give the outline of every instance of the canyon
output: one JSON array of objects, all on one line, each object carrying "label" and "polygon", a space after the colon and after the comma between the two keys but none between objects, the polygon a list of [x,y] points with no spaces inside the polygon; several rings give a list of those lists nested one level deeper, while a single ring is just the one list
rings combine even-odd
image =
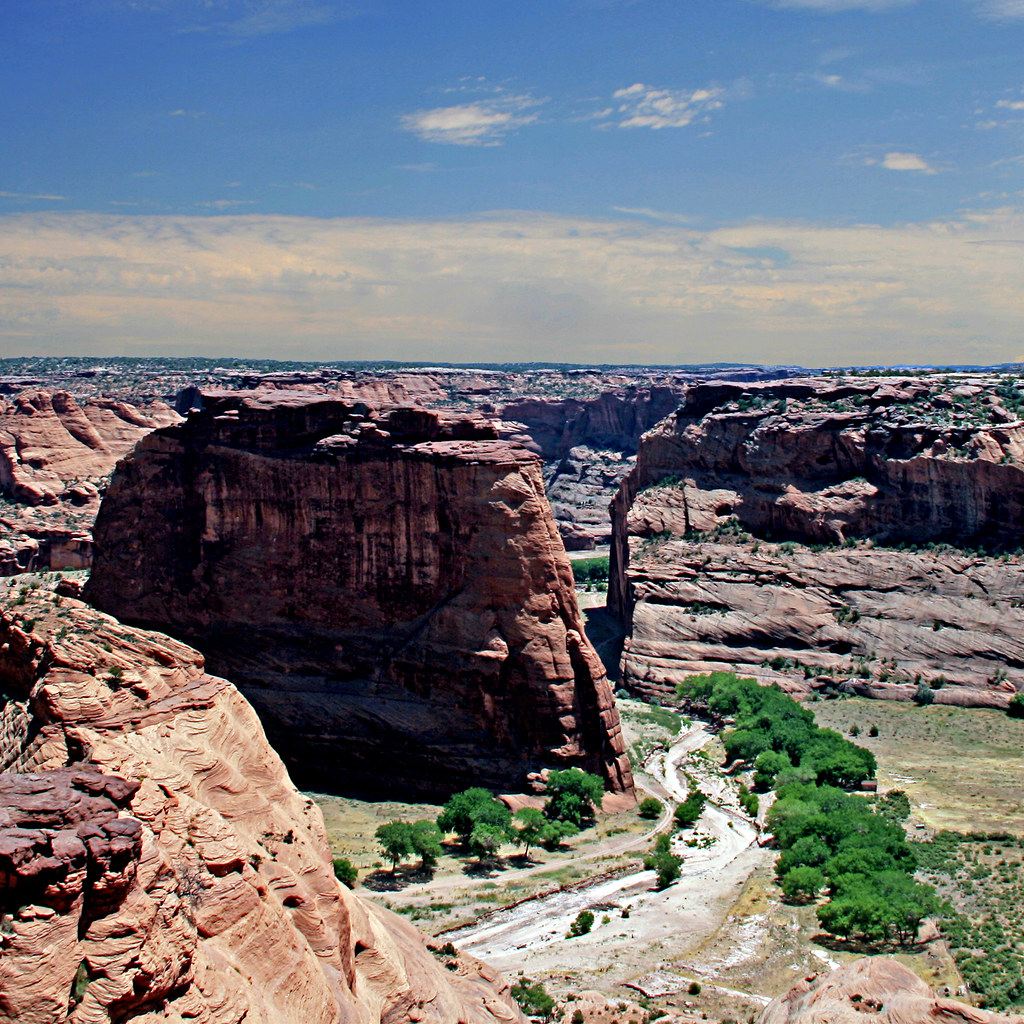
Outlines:
[{"label": "canyon", "polygon": [[[24,575],[0,585],[0,1018],[23,1021],[180,1020],[522,1022],[508,984],[495,969],[420,934],[408,922],[335,880],[323,817],[304,789],[436,801],[471,783],[538,800],[547,770],[576,764],[604,776],[610,808],[633,822],[633,768],[605,669],[589,641],[568,554],[612,542],[609,605],[626,630],[619,685],[657,704],[687,675],[722,668],[754,676],[810,701],[843,694],[1001,710],[1024,685],[1024,433],[1018,391],[997,374],[796,377],[791,369],[692,374],[588,372],[502,374],[443,368],[371,374],[309,369],[215,372],[176,391],[141,384],[119,396],[63,393],[45,375],[9,402],[3,572],[92,566],[92,578]],[[871,957],[814,977],[797,957],[796,985],[765,1008],[759,1024],[800,1024],[874,1016],[880,1023],[1022,1024],[936,994],[896,961]],[[729,855],[730,823],[709,854],[688,851],[692,901],[722,889],[723,929],[683,973],[747,955],[745,925],[724,921],[761,884],[735,867],[701,885],[701,858]],[[568,987],[561,991],[563,1024],[606,1024],[654,1007]],[[592,974],[607,971],[607,935],[644,928],[644,899],[595,925]],[[705,1006],[761,1005],[783,988],[774,978],[768,991],[726,979]],[[549,939],[547,976],[587,960],[587,942],[566,944],[561,919]],[[545,951],[513,945],[498,966],[535,970]],[[7,525],[52,515],[31,552]],[[649,791],[678,801],[694,780],[680,769]],[[549,895],[606,913],[584,885]],[[702,1018],[692,1002],[669,1002],[667,1020],[691,1024]],[[79,542],[77,562],[52,537],[63,523]],[[517,912],[528,923],[541,907],[525,898]],[[626,700],[638,717],[670,712]],[[102,374],[82,389],[111,390]]]},{"label": "canyon", "polygon": [[925,688],[927,701],[1004,708],[1024,682],[1024,566],[1019,549],[1024,535],[1024,425],[989,386],[896,378],[883,381],[799,381],[746,385],[712,384],[691,388],[683,406],[642,438],[636,465],[624,481],[612,506],[614,536],[609,604],[628,629],[622,658],[623,686],[649,696],[665,696],[687,675],[726,667],[794,691],[841,689],[870,696],[912,700]]},{"label": "canyon", "polygon": [[540,785],[544,770],[576,765],[601,774],[612,791],[630,793],[632,784],[612,695],[602,664],[587,639],[575,595],[572,572],[544,494],[539,457],[498,437],[491,424],[477,417],[402,407],[383,414],[365,404],[292,389],[249,392],[208,391],[185,423],[149,434],[118,467],[96,522],[94,563],[86,597],[98,607],[135,624],[166,629],[202,649],[213,670],[234,680],[256,707],[270,738],[300,785],[327,786],[353,794],[405,793],[445,797],[466,778],[499,791]]}]

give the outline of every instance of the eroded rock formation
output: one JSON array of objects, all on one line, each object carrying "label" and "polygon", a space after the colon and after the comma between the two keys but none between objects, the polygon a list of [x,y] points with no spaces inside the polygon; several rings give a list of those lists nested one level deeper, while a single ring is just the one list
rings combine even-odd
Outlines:
[{"label": "eroded rock formation", "polygon": [[0,612],[0,673],[5,693],[0,715],[0,768],[0,801],[0,1019],[26,1024],[188,1019],[204,1024],[240,1024],[241,1020],[303,1024],[412,1020],[471,1024],[522,1021],[501,978],[473,959],[459,956],[456,971],[447,970],[408,923],[350,893],[334,879],[320,811],[294,788],[252,710],[231,683],[205,673],[201,655],[166,636],[134,630],[76,600],[39,587],[23,597],[11,588]]},{"label": "eroded rock formation", "polygon": [[0,398],[0,493],[12,503],[0,507],[0,523],[5,535],[0,541],[0,575],[52,568],[80,568],[88,566],[91,554],[91,528],[106,481],[117,460],[126,454],[143,435],[156,428],[179,421],[178,415],[164,403],[152,402],[142,408],[112,399],[91,399],[80,404],[66,392],[22,391],[10,399]]},{"label": "eroded rock formation", "polygon": [[703,385],[691,390],[683,407],[643,438],[636,465],[612,504],[615,536],[610,604],[631,631],[622,655],[625,684],[650,695],[665,693],[689,673],[729,667],[795,689],[833,685],[868,695],[910,700],[924,684],[936,702],[1003,707],[1024,683],[1024,570],[1018,547],[1024,540],[1024,429],[990,386],[891,378],[884,381],[795,381],[769,385]]},{"label": "eroded rock formation", "polygon": [[1021,1024],[1024,1017],[991,1012],[954,1000],[936,996],[925,982],[897,960],[885,957],[866,957],[844,965],[828,973],[810,976],[798,982],[784,995],[772,1001],[761,1014],[758,1024],[933,1024],[940,1021],[944,1024]]},{"label": "eroded rock formation", "polygon": [[544,494],[537,456],[494,437],[493,427],[478,419],[397,408],[383,418],[366,405],[292,391],[259,393],[209,393],[187,423],[150,434],[119,467],[96,522],[96,562],[87,593],[95,605],[136,623],[165,627],[202,648],[214,670],[230,676],[255,705],[272,741],[300,783],[352,792],[444,795],[471,782],[500,789],[521,788],[536,771],[575,764],[603,773],[612,789],[632,788],[612,696],[601,664],[584,633],[568,561]]}]

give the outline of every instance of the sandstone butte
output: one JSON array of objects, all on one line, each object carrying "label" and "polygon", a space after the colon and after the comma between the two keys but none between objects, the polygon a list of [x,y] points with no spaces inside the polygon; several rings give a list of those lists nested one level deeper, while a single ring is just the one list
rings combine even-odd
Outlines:
[{"label": "sandstone butte", "polygon": [[668,694],[679,680],[696,672],[731,668],[798,693],[829,685],[873,697],[912,700],[923,683],[936,702],[1002,708],[1024,684],[1024,568],[1018,547],[1024,542],[1024,425],[1002,405],[991,384],[953,387],[937,379],[891,379],[844,382],[816,380],[744,385],[715,384],[693,387],[681,408],[642,438],[636,464],[613,501],[613,550],[609,603],[628,630],[622,661],[624,685],[649,696]]},{"label": "sandstone butte", "polygon": [[757,1024],[928,1024],[1022,1024],[1024,1017],[991,1012],[951,999],[937,997],[925,982],[897,960],[885,957],[867,957],[844,965],[826,974],[812,975],[798,982],[784,995],[772,1001],[761,1014]]},{"label": "sandstone butte", "polygon": [[538,456],[495,437],[493,426],[479,419],[400,407],[383,416],[367,405],[291,390],[247,393],[209,392],[184,424],[152,432],[119,464],[96,521],[94,566],[86,597],[96,606],[132,623],[165,629],[202,649],[212,670],[232,679],[254,705],[273,743],[299,784],[364,795],[444,796],[471,783],[499,790],[520,790],[546,769],[577,765],[603,775],[610,789],[632,795],[632,781],[612,694],[599,658],[586,638],[568,560],[544,493]]},{"label": "sandstone butte", "polygon": [[0,575],[52,568],[82,568],[89,564],[91,552],[90,529],[99,504],[100,494],[115,463],[147,432],[181,419],[168,405],[155,401],[141,407],[112,399],[91,399],[80,404],[66,392],[23,391],[11,399],[0,397],[0,491],[22,507],[16,511],[9,506],[0,511],[4,537],[0,541]]},{"label": "sandstone butte", "polygon": [[163,635],[133,629],[45,586],[18,598],[12,585],[0,611],[0,675],[6,688],[0,714],[0,987],[0,1020],[31,1024],[190,1020],[203,1024],[321,1024],[413,1021],[474,1024],[524,1021],[500,976],[469,956],[438,957],[409,923],[351,893],[334,878],[320,811],[294,788],[253,711],[231,683],[206,673],[199,653]]}]

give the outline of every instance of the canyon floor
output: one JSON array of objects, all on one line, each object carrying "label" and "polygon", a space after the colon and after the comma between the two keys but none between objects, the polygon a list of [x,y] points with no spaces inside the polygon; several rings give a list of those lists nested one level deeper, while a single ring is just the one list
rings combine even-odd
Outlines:
[{"label": "canyon floor", "polygon": [[[867,950],[820,935],[812,908],[786,905],[773,879],[774,850],[758,848],[756,827],[738,810],[735,783],[720,773],[721,747],[700,723],[640,701],[619,700],[627,744],[641,788],[665,801],[681,799],[692,781],[713,797],[694,832],[684,834],[695,846],[678,845],[685,858],[682,878],[663,892],[654,891],[654,874],[642,869],[642,857],[668,819],[645,821],[633,810],[607,814],[560,852],[532,851],[528,861],[507,847],[505,856],[486,866],[449,848],[430,878],[405,865],[393,878],[381,859],[372,835],[378,825],[392,819],[434,818],[441,808],[427,804],[375,804],[318,795],[335,855],[348,857],[360,868],[360,888],[439,938],[487,960],[509,975],[541,980],[559,999],[589,988],[626,1000],[642,997],[654,1007],[683,1009],[717,1019],[749,1020],[804,973],[853,959]],[[927,839],[935,829],[1008,831],[1024,836],[1024,723],[995,711],[847,698],[812,703],[820,723],[848,734],[853,727],[878,759],[880,789],[905,789],[914,808],[908,825],[913,836]],[[957,988],[961,979],[943,940],[890,951],[931,985]],[[580,593],[597,650],[611,655],[619,639],[603,608],[603,593]],[[591,934],[567,940],[568,925],[583,908],[595,913]],[[688,992],[693,981],[702,986],[699,995]]]}]

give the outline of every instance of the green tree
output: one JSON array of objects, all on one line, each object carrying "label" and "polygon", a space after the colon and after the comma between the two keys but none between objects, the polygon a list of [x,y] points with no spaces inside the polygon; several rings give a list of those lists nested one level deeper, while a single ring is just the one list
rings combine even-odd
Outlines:
[{"label": "green tree", "polygon": [[669,850],[655,850],[646,856],[643,864],[646,869],[655,871],[657,876],[656,889],[661,890],[666,888],[674,881],[680,877],[683,858]]},{"label": "green tree", "polygon": [[562,822],[554,821],[543,825],[537,841],[546,849],[551,850],[557,849],[565,839],[574,837],[579,833],[579,829],[571,822]]},{"label": "green tree", "polygon": [[543,832],[548,823],[540,810],[532,807],[522,807],[513,816],[514,835],[513,839],[516,844],[524,847],[524,856],[529,857],[530,847],[540,841]]},{"label": "green tree", "polygon": [[798,866],[786,873],[781,882],[781,888],[786,899],[792,902],[811,902],[826,883],[823,872],[818,867]]},{"label": "green tree", "polygon": [[647,819],[655,819],[659,817],[665,807],[660,800],[649,796],[642,800],[638,807],[638,813],[640,817]]},{"label": "green tree", "polygon": [[677,825],[680,829],[692,827],[700,816],[707,798],[699,789],[692,789],[683,803],[677,806],[674,812],[674,818]]},{"label": "green tree", "polygon": [[763,792],[771,789],[779,772],[786,768],[792,767],[792,763],[789,757],[783,752],[774,750],[766,750],[757,755],[754,762],[755,772],[753,782],[755,789]]},{"label": "green tree", "polygon": [[395,873],[399,861],[412,854],[414,850],[412,839],[412,827],[409,823],[398,820],[394,820],[378,827],[375,836],[382,852],[392,863],[391,874]]},{"label": "green tree", "polygon": [[549,773],[546,788],[548,799],[544,809],[545,815],[552,820],[571,822],[579,828],[593,819],[596,807],[600,807],[604,792],[603,780],[598,776],[574,767],[561,771],[554,770]]},{"label": "green tree", "polygon": [[470,849],[481,861],[495,855],[500,846],[509,840],[509,829],[496,823],[485,821],[479,821],[474,827],[470,837],[469,844]]},{"label": "green tree", "polygon": [[590,932],[594,922],[594,916],[592,912],[588,910],[582,910],[571,924],[566,937],[569,938],[581,936]]},{"label": "green tree", "polygon": [[358,873],[356,868],[348,858],[333,858],[333,866],[335,877],[350,889],[353,888],[356,882]]},{"label": "green tree", "polygon": [[1007,708],[1007,712],[1010,717],[1017,718],[1024,718],[1024,692],[1018,692],[1011,699]]},{"label": "green tree", "polygon": [[505,805],[496,800],[493,794],[484,788],[474,787],[454,794],[445,804],[437,820],[437,825],[443,833],[454,833],[458,835],[463,846],[469,846],[471,836],[476,826],[481,823],[486,823],[499,826],[507,831],[511,821],[511,813]]},{"label": "green tree", "polygon": [[411,827],[411,842],[412,852],[420,856],[421,860],[421,867],[425,870],[436,865],[438,859],[442,853],[442,834],[438,825],[433,821],[422,819],[413,823]]}]

